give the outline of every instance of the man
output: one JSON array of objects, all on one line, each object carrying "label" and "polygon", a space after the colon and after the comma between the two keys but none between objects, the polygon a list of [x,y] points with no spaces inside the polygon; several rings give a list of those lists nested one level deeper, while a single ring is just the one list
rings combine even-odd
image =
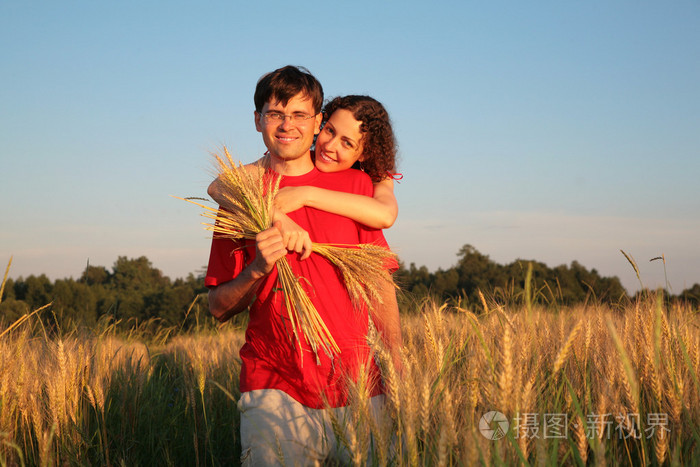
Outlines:
[{"label": "man", "polygon": [[[347,403],[347,379],[366,379],[374,407],[379,407],[382,401],[379,373],[367,343],[368,313],[366,309],[357,310],[353,306],[338,271],[326,260],[314,254],[303,260],[297,252],[288,252],[278,225],[258,234],[254,244],[237,244],[229,240],[214,237],[205,283],[209,288],[209,303],[212,314],[222,322],[251,306],[245,343],[240,352],[242,363],[240,382],[242,396],[239,402],[241,417],[242,462],[249,465],[267,465],[283,462],[289,464],[322,462],[336,451],[342,451],[341,441],[335,438],[330,422],[330,415],[343,416],[343,408]],[[258,82],[255,93],[255,124],[268,150],[271,169],[282,176],[280,187],[309,185],[371,196],[373,184],[364,173],[354,170],[324,174],[315,169],[310,148],[321,124],[322,86],[308,71],[287,65],[264,76]],[[277,287],[276,262],[285,255],[296,276],[304,278],[303,286],[341,350],[339,355],[332,358],[320,351],[317,358],[303,338],[301,354],[291,331],[282,293]],[[347,218],[311,208],[303,208],[288,214],[290,218],[306,230],[315,242],[341,244],[374,243],[387,246],[381,231],[366,228]],[[373,321],[390,345],[399,346],[398,311],[392,289],[383,295],[390,306],[382,306],[382,313],[373,313]]]}]

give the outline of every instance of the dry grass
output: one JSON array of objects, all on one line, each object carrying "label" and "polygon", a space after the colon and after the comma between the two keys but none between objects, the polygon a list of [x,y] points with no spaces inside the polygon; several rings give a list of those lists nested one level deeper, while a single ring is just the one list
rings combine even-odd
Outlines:
[{"label": "dry grass", "polygon": [[[223,331],[215,335],[179,336],[163,347],[105,333],[98,335],[73,335],[60,338],[50,338],[26,322],[0,338],[0,443],[0,465],[54,465],[66,463],[108,465],[151,465],[164,454],[173,455],[180,448],[168,444],[183,441],[171,439],[164,445],[160,437],[175,426],[184,429],[190,452],[187,464],[199,457],[197,449],[204,455],[210,437],[206,409],[212,402],[231,401],[224,391],[235,397],[240,366],[236,359],[244,338],[238,330]],[[228,407],[230,424],[235,412]],[[231,436],[233,427],[224,432]],[[228,459],[235,458],[232,451]]]},{"label": "dry grass", "polygon": [[[387,407],[384,417],[369,416],[367,388],[360,383],[351,387],[351,423],[337,427],[356,464],[403,465],[511,465],[698,464],[700,439],[700,319],[697,311],[678,305],[669,306],[653,297],[617,310],[594,305],[580,306],[555,312],[535,307],[504,308],[489,302],[488,313],[480,315],[427,301],[415,306],[415,314],[403,316],[403,372],[393,369],[390,354],[373,340],[385,376]],[[175,337],[165,345],[118,337],[111,333],[57,337],[45,335],[36,316],[0,333],[0,464],[83,464],[146,465],[156,462],[173,465],[233,464],[240,450],[237,440],[238,351],[243,341],[242,331],[226,326],[217,332]],[[479,430],[481,417],[492,409],[504,413],[510,424],[507,436],[499,440],[486,439]]]},{"label": "dry grass", "polygon": [[[500,310],[495,303],[486,309],[496,310],[477,318],[467,311],[451,310],[426,301],[417,316],[403,319],[405,353],[408,357],[398,388],[388,379],[388,396],[396,431],[406,437],[395,453],[398,463],[411,465],[501,463],[585,464],[626,463],[641,464],[669,462],[687,464],[697,463],[697,446],[700,441],[700,386],[698,382],[700,337],[698,312],[681,306],[665,307],[662,302],[650,299],[617,312],[600,306],[576,307],[557,314],[541,309]],[[505,414],[511,425],[508,437],[497,442],[486,439],[479,430],[480,417],[493,409]],[[548,425],[547,415],[558,415],[559,425]],[[383,368],[391,367],[391,360],[380,352]]]}]

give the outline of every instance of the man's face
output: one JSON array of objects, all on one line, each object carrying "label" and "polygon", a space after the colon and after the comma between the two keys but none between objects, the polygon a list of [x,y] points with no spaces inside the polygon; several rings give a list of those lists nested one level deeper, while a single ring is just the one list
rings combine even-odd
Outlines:
[{"label": "man's face", "polygon": [[[286,161],[293,161],[308,155],[315,134],[319,133],[322,117],[320,113],[316,114],[311,100],[301,93],[291,98],[285,106],[280,102],[267,102],[263,107],[261,113],[255,112],[255,119],[256,129],[262,134],[265,145],[273,157]],[[281,120],[276,120],[264,117],[270,113],[276,113],[288,116],[301,115],[314,116],[306,120],[296,122],[294,118],[285,117]]]}]

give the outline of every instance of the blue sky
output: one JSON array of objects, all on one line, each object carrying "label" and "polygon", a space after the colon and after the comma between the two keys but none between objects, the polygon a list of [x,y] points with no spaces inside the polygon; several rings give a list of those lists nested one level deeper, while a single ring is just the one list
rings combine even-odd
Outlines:
[{"label": "blue sky", "polygon": [[555,266],[576,261],[607,276],[616,275],[630,291],[639,285],[620,248],[636,257],[646,286],[664,285],[663,264],[647,260],[665,254],[670,285],[676,293],[700,280],[700,5],[697,1],[473,2],[358,1],[354,2],[184,2],[180,1],[52,2],[3,0],[0,9],[0,262],[14,256],[11,277],[45,273],[51,278],[78,277],[87,263],[111,267],[118,256],[146,256],[173,279],[201,269],[208,260],[209,238],[197,208],[170,196],[203,196],[212,174],[210,153],[225,143],[240,161],[254,161],[265,149],[254,127],[252,95],[256,81],[262,74],[285,64],[304,65],[322,81],[327,96],[369,94],[383,102],[391,114],[400,147],[399,220],[385,235],[403,261],[434,270],[454,266],[460,247],[470,244],[499,263],[531,258]]}]

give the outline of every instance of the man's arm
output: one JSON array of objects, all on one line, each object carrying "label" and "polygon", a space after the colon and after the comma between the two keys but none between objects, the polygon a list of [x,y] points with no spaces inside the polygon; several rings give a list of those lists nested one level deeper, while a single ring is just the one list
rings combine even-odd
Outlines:
[{"label": "man's arm", "polygon": [[285,256],[287,252],[284,246],[282,236],[276,224],[271,228],[256,234],[256,255],[254,260],[242,270],[240,274],[233,279],[210,289],[208,294],[210,311],[215,318],[221,322],[225,322],[233,316],[245,310],[250,303],[255,293],[259,281],[271,272],[277,260]]},{"label": "man's arm", "polygon": [[[216,202],[221,205],[225,201],[223,198],[223,188],[219,175],[211,182],[207,190],[208,195]],[[244,166],[248,173],[254,176],[257,176],[257,172],[259,169],[260,165],[265,163],[264,157],[253,163],[247,164]]]},{"label": "man's arm", "polygon": [[208,195],[215,201],[220,204],[222,200],[221,193],[222,188],[221,187],[221,183],[218,176],[210,184],[207,190]]},{"label": "man's arm", "polygon": [[396,293],[394,285],[388,281],[384,281],[380,287],[383,304],[372,307],[370,311],[372,319],[381,337],[383,343],[388,349],[390,353],[396,370],[401,373],[403,366],[400,352],[403,344]]}]

